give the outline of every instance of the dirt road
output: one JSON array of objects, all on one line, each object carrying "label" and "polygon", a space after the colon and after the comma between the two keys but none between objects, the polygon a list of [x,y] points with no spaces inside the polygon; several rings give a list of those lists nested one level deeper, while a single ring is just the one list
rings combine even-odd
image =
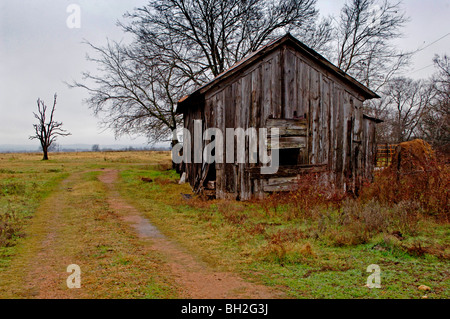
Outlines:
[{"label": "dirt road", "polygon": [[[164,291],[176,291],[176,297],[201,299],[206,298],[219,299],[250,298],[283,298],[280,293],[265,286],[246,281],[234,273],[216,271],[214,267],[203,262],[185,250],[179,245],[165,236],[144,217],[141,212],[127,202],[119,193],[115,183],[118,178],[118,171],[110,169],[99,172],[80,172],[71,174],[52,194],[43,201],[26,230],[27,236],[20,245],[7,270],[0,273],[0,298],[56,298],[60,299],[73,298],[158,298],[158,293],[148,293],[151,286],[154,291],[155,286]],[[82,270],[82,289],[68,289],[66,282],[68,275],[66,266],[75,263],[80,263]],[[93,178],[88,178],[91,173],[98,174]]]},{"label": "dirt road", "polygon": [[218,272],[200,261],[159,232],[147,219],[143,218],[138,210],[127,203],[119,194],[114,184],[118,176],[118,171],[111,170],[106,172],[99,178],[107,187],[109,192],[108,203],[113,210],[123,217],[124,221],[130,224],[139,236],[149,239],[148,243],[152,248],[165,256],[167,260],[167,264],[176,281],[181,288],[185,298],[193,298],[197,299],[208,298],[216,299],[227,298],[281,298],[280,294],[264,286],[247,282],[235,274],[227,272]]}]

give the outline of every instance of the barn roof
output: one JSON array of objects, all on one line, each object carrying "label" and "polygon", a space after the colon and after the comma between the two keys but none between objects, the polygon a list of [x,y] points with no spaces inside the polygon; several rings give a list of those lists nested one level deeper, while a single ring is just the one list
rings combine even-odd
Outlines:
[{"label": "barn roof", "polygon": [[217,76],[209,82],[198,88],[192,93],[181,98],[178,102],[177,109],[177,113],[182,113],[183,108],[187,106],[189,102],[204,94],[221,82],[230,77],[261,58],[269,54],[284,44],[288,44],[303,54],[312,58],[315,60],[330,72],[342,80],[357,91],[366,99],[379,98],[377,94],[334,65],[321,55],[298,40],[289,33],[279,38],[262,47],[262,48],[248,55],[248,56],[236,63],[231,67]]}]

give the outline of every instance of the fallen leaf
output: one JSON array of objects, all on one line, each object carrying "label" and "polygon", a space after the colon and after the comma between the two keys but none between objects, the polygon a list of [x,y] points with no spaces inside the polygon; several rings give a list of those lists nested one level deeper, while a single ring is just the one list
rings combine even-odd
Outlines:
[{"label": "fallen leaf", "polygon": [[426,291],[430,291],[431,289],[431,288],[425,285],[421,285],[417,288],[420,290]]}]

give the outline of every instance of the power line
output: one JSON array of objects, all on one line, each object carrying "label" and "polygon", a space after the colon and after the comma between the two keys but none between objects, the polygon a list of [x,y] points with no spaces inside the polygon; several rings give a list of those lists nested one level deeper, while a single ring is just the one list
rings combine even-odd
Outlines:
[{"label": "power line", "polygon": [[[436,43],[440,41],[450,35],[450,32],[448,33],[436,40],[422,48],[418,49],[410,55],[412,56],[415,54],[424,50]],[[416,70],[414,70],[408,73],[409,74],[413,74],[417,72],[421,71],[430,67],[434,65],[435,64],[431,64]]]},{"label": "power line", "polygon": [[429,47],[445,38],[446,37],[450,35],[450,32],[448,33],[436,40],[426,46],[422,48],[418,49],[413,53],[411,54],[413,55],[424,50]]},{"label": "power line", "polygon": [[419,69],[413,71],[408,73],[408,74],[412,74],[420,71],[430,67],[435,65],[433,64],[429,64],[431,65],[428,65]]}]

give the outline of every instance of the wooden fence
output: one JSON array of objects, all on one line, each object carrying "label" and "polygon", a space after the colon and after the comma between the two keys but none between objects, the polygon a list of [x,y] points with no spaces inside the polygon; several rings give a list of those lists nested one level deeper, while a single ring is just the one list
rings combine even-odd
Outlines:
[{"label": "wooden fence", "polygon": [[376,163],[376,167],[385,167],[389,166],[392,161],[392,157],[398,144],[378,144],[377,146]]}]

